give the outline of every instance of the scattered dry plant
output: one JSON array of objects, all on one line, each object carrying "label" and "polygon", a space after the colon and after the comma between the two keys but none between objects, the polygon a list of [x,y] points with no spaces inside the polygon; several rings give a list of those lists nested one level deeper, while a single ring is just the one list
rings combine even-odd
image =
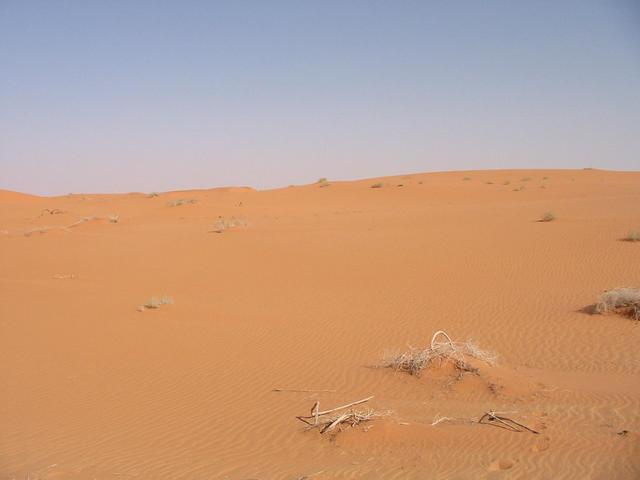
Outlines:
[{"label": "scattered dry plant", "polygon": [[146,303],[140,306],[138,310],[143,311],[146,309],[157,309],[161,307],[159,306],[173,304],[174,302],[172,297],[168,296],[163,296],[161,297],[153,297]]},{"label": "scattered dry plant", "polygon": [[377,183],[375,183],[371,185],[371,188],[378,189],[378,188],[382,188],[384,185],[383,183],[379,182]]},{"label": "scattered dry plant", "polygon": [[483,415],[478,421],[478,423],[483,424],[491,425],[508,430],[509,431],[520,433],[526,431],[535,434],[539,434],[539,432],[525,425],[505,416],[503,412],[498,412],[491,410]]},{"label": "scattered dry plant", "polygon": [[[467,357],[478,359],[489,364],[495,364],[496,354],[481,349],[471,341],[463,342],[453,342],[446,332],[440,330],[433,335],[430,346],[423,348],[412,348],[403,353],[383,359],[382,367],[403,371],[415,376],[420,376],[422,371],[435,363],[439,365],[446,361],[452,362],[459,371],[477,373],[477,369],[468,363]],[[444,340],[439,340],[440,336]]]},{"label": "scattered dry plant", "polygon": [[629,316],[636,320],[640,320],[640,289],[629,287],[621,287],[603,292],[599,297],[595,307],[595,312],[602,314],[613,312]]},{"label": "scattered dry plant", "polygon": [[215,223],[211,232],[217,233],[221,233],[226,230],[234,228],[243,227],[247,226],[246,220],[234,217],[226,218],[222,217],[218,217]]},{"label": "scattered dry plant", "polygon": [[41,216],[45,215],[46,214],[53,215],[64,214],[67,212],[66,211],[56,208],[51,209],[45,208],[40,215]]},{"label": "scattered dry plant", "polygon": [[310,415],[295,417],[307,425],[306,430],[319,429],[321,434],[327,433],[337,429],[341,432],[343,426],[353,427],[365,422],[371,421],[376,418],[384,417],[390,415],[391,411],[379,412],[372,409],[361,410],[357,410],[352,407],[368,402],[373,396],[324,411],[320,411],[320,402],[316,401],[310,411]]},{"label": "scattered dry plant", "polygon": [[546,211],[539,220],[539,222],[550,222],[556,219],[556,217],[554,213],[550,211]]},{"label": "scattered dry plant", "polygon": [[632,242],[640,242],[640,230],[636,230],[634,231],[629,231],[624,239],[625,241]]},{"label": "scattered dry plant", "polygon": [[119,215],[113,215],[113,214],[106,217],[90,216],[84,217],[79,220],[68,225],[52,226],[38,227],[24,232],[24,235],[28,237],[36,233],[43,234],[49,231],[54,230],[60,230],[67,231],[72,228],[76,227],[87,222],[98,220],[107,220],[111,223],[118,223],[119,219]]},{"label": "scattered dry plant", "polygon": [[175,207],[184,205],[195,204],[198,200],[194,198],[189,198],[191,199],[178,199],[167,202],[167,206],[171,207]]}]

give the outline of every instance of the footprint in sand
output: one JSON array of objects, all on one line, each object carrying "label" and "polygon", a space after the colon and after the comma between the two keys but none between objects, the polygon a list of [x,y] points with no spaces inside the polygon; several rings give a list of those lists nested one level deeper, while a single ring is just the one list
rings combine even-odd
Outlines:
[{"label": "footprint in sand", "polygon": [[538,439],[535,444],[531,449],[534,452],[540,452],[544,451],[548,449],[550,444],[550,440],[548,436],[545,436]]}]

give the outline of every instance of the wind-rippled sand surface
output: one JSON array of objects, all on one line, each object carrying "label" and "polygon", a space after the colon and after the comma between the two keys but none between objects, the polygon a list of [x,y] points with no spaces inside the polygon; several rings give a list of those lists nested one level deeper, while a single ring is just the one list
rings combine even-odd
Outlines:
[{"label": "wind-rippled sand surface", "polygon": [[[245,187],[159,194],[84,195],[44,198],[0,191],[0,479],[196,479],[469,478],[640,479],[640,323],[620,316],[588,314],[600,291],[619,286],[640,286],[640,244],[621,240],[629,230],[640,230],[640,174],[586,170],[431,173],[256,192]],[[426,345],[440,328],[457,340],[469,339],[498,354],[498,364],[454,382],[426,374],[419,378],[375,366],[386,352]],[[306,414],[317,399],[324,409],[371,395],[370,407],[393,411],[393,416],[332,436],[304,430],[294,416]],[[491,408],[540,431],[518,433],[472,422]],[[139,305],[161,295],[172,296],[174,304],[138,312]],[[242,219],[238,226],[215,234],[217,217]],[[322,393],[271,391],[276,388],[334,390]],[[548,209],[558,217],[553,222],[536,222]],[[168,206],[177,199],[196,199],[196,203]],[[439,416],[456,419],[431,425]]]}]

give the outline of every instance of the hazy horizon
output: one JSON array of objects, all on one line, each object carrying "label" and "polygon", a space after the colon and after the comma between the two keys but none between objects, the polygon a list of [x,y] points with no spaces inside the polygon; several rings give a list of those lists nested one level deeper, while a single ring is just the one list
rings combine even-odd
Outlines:
[{"label": "hazy horizon", "polygon": [[338,2],[139,2],[131,3],[8,1],[0,3],[0,183],[0,188],[45,195],[85,192],[160,191],[242,185],[263,189],[314,182],[319,177],[344,180],[429,171],[542,168],[640,169],[640,9],[633,1],[601,2],[487,2],[426,3]]}]

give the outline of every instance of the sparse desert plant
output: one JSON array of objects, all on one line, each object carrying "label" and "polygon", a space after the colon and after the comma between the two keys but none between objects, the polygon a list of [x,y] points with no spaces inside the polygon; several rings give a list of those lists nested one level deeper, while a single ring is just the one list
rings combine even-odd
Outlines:
[{"label": "sparse desert plant", "polygon": [[324,177],[320,178],[319,178],[316,183],[319,184],[323,184],[328,182],[328,179]]},{"label": "sparse desert plant", "polygon": [[372,183],[371,188],[377,189],[378,188],[382,188],[384,186],[383,183],[379,182],[373,184]]},{"label": "sparse desert plant", "polygon": [[161,297],[151,297],[148,302],[140,306],[139,310],[142,311],[145,309],[157,309],[164,305],[174,304],[173,298],[169,296],[163,296]]},{"label": "sparse desert plant", "polygon": [[508,186],[506,185],[510,185],[511,181],[510,183],[510,180],[505,180],[503,183],[503,185]]},{"label": "sparse desert plant", "polygon": [[171,201],[167,202],[167,206],[172,207],[182,206],[183,205],[194,204],[198,201],[197,200],[193,198],[189,199],[178,199]]},{"label": "sparse desert plant", "polygon": [[56,208],[51,209],[45,208],[42,212],[40,216],[42,216],[46,214],[55,215],[62,214],[66,213],[66,211]]},{"label": "sparse desert plant", "polygon": [[[445,361],[453,362],[454,366],[461,372],[474,372],[478,371],[467,361],[468,357],[477,359],[489,364],[495,364],[496,357],[494,353],[480,349],[473,341],[462,342],[453,342],[449,336],[443,331],[437,331],[433,336],[430,345],[425,348],[416,348],[412,347],[407,351],[397,355],[389,356],[383,359],[381,367],[403,371],[415,376],[420,376],[423,370],[436,362],[440,364]],[[441,336],[445,340],[438,340]]]},{"label": "sparse desert plant", "polygon": [[612,312],[630,316],[636,320],[640,320],[640,289],[631,287],[619,287],[604,292],[600,295],[595,306],[595,312],[601,314]]},{"label": "sparse desert plant", "polygon": [[521,191],[525,189],[524,185],[521,185],[513,189],[513,191]]},{"label": "sparse desert plant", "polygon": [[158,197],[160,194],[157,192],[152,192],[148,194],[147,197],[150,198]]},{"label": "sparse desert plant", "polygon": [[216,220],[212,230],[212,232],[221,233],[226,230],[234,228],[242,227],[246,227],[247,223],[244,219],[240,219],[235,217],[226,218],[222,217],[218,217]]},{"label": "sparse desert plant", "polygon": [[492,181],[487,181],[485,182],[487,185],[491,185],[495,183]]},{"label": "sparse desert plant", "polygon": [[108,221],[111,223],[118,223],[119,221],[119,214],[112,214],[108,216]]},{"label": "sparse desert plant", "polygon": [[470,181],[471,179],[471,177],[465,176],[467,177],[463,177],[462,180],[465,181]]},{"label": "sparse desert plant", "polygon": [[376,418],[384,417],[390,415],[391,411],[379,412],[372,409],[360,410],[353,409],[356,405],[360,405],[369,401],[373,396],[324,411],[320,411],[320,402],[316,401],[313,406],[309,415],[296,416],[296,418],[306,424],[306,430],[319,429],[321,434],[331,432],[336,429],[341,432],[343,425],[354,427],[362,423],[371,421]]},{"label": "sparse desert plant", "polygon": [[527,182],[531,180],[531,177],[530,177],[526,176],[528,177],[524,177],[520,180],[523,182]]},{"label": "sparse desert plant", "polygon": [[640,230],[636,230],[634,231],[629,231],[624,239],[625,241],[632,242],[640,242]]},{"label": "sparse desert plant", "polygon": [[546,211],[538,221],[541,222],[550,222],[556,219],[556,217],[554,213],[550,211]]}]

